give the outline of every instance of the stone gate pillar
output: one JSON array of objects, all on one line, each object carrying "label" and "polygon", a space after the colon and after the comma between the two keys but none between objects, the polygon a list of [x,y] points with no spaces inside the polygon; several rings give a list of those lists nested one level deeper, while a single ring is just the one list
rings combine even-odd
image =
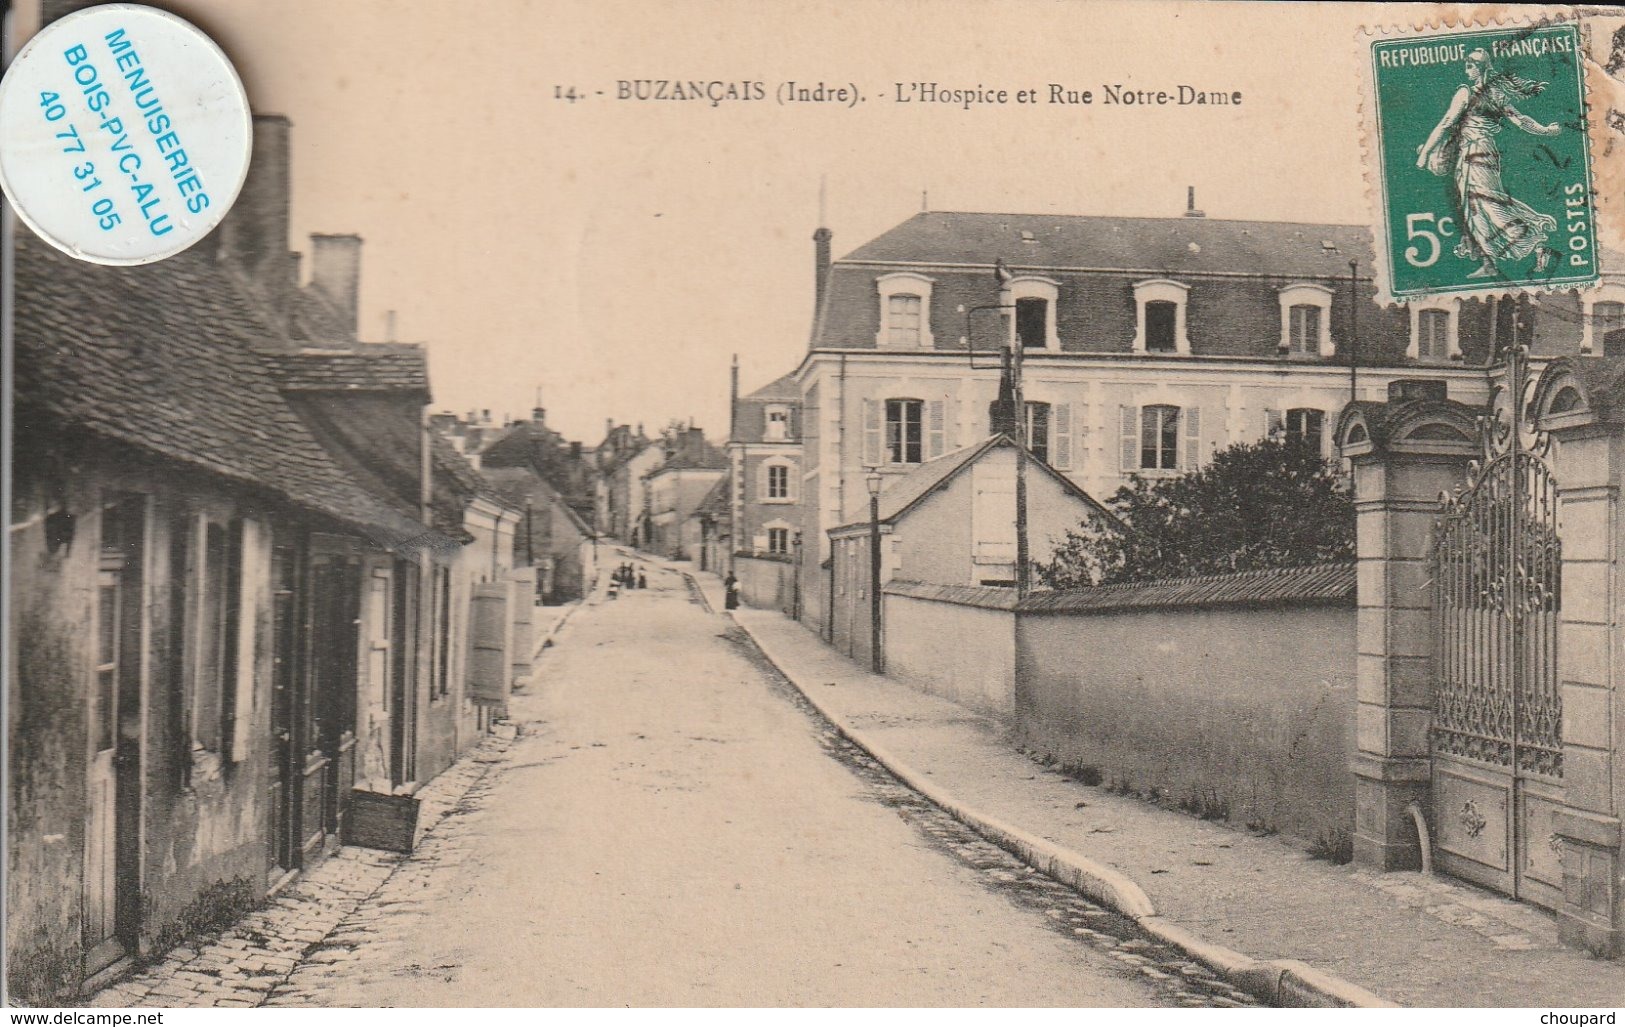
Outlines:
[{"label": "stone gate pillar", "polygon": [[1474,410],[1451,400],[1420,400],[1395,403],[1356,402],[1340,418],[1337,438],[1353,469],[1357,536],[1356,750],[1350,763],[1355,779],[1354,859],[1363,865],[1384,869],[1408,869],[1420,866],[1419,836],[1407,808],[1414,801],[1426,810],[1430,777],[1429,730],[1432,714],[1433,632],[1429,563],[1433,526],[1440,510],[1440,494],[1457,488],[1465,480],[1467,464],[1476,454]]},{"label": "stone gate pillar", "polygon": [[1622,644],[1621,539],[1625,526],[1619,503],[1625,470],[1625,360],[1614,358],[1570,358],[1551,363],[1540,378],[1534,398],[1539,424],[1554,440],[1552,463],[1557,486],[1562,553],[1558,672],[1563,708],[1563,807],[1553,813],[1553,838],[1530,841],[1554,845],[1562,865],[1563,895],[1558,913],[1560,933],[1566,941],[1612,957],[1625,952],[1625,855],[1622,851],[1621,812],[1625,805],[1625,770],[1620,764],[1625,733],[1625,705],[1621,691]]}]

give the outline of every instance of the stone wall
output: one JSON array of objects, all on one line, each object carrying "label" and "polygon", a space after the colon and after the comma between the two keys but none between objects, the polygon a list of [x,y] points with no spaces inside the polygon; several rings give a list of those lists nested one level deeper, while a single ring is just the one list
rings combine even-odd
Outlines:
[{"label": "stone wall", "polygon": [[885,588],[883,617],[887,674],[924,691],[1006,720],[1014,716],[1015,676],[1015,595],[1012,589],[938,586],[896,581]]},{"label": "stone wall", "polygon": [[1348,768],[1354,746],[1355,610],[1346,604],[1156,608],[1020,614],[1016,632],[1015,731],[1026,746],[1108,786],[1172,801],[1199,815],[1272,831],[1340,850],[1349,844],[1354,824],[1354,780]]}]

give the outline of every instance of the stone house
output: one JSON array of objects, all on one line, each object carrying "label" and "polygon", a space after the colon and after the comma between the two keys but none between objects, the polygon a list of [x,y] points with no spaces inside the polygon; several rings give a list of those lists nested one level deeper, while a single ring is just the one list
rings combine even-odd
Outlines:
[{"label": "stone house", "polygon": [[288,122],[277,116],[257,116],[249,181],[230,217],[204,242],[159,264],[115,269],[73,260],[14,229],[15,458],[8,536],[11,566],[8,657],[7,964],[12,994],[39,1001],[67,998],[122,964],[172,946],[191,924],[231,919],[342,839],[355,781],[374,776],[386,787],[423,777],[474,737],[465,731],[442,753],[413,769],[411,758],[433,748],[418,736],[436,719],[405,716],[456,679],[438,665],[467,641],[426,594],[437,567],[457,562],[472,494],[428,468],[421,413],[428,395],[421,350],[354,342],[359,239],[317,238],[311,284],[301,287],[288,242]]},{"label": "stone house", "polygon": [[696,557],[697,530],[690,525],[685,538],[685,526],[718,481],[727,476],[728,464],[726,456],[706,440],[702,428],[688,427],[672,431],[662,441],[663,460],[644,476],[645,515],[643,533],[636,543],[646,550],[675,559],[689,559]]}]

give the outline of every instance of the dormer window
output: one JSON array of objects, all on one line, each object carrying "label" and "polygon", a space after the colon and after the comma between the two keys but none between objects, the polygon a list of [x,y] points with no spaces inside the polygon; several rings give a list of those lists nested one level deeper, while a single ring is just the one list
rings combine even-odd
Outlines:
[{"label": "dormer window", "polygon": [[768,406],[766,410],[764,437],[765,441],[787,441],[790,437],[790,410],[788,406]]},{"label": "dormer window", "polygon": [[1148,352],[1170,353],[1177,352],[1177,322],[1178,306],[1172,301],[1151,301],[1145,305],[1145,347]]},{"label": "dormer window", "polygon": [[933,345],[930,323],[930,301],[932,280],[926,276],[906,272],[880,276],[876,281],[880,306],[880,325],[876,340],[877,347],[889,349],[930,349]]},{"label": "dormer window", "polygon": [[1611,356],[1625,355],[1625,284],[1610,282],[1582,295],[1582,322],[1581,353]]},{"label": "dormer window", "polygon": [[1279,353],[1286,356],[1315,357],[1331,357],[1334,352],[1330,328],[1333,291],[1327,287],[1312,283],[1299,283],[1279,289],[1281,316],[1281,335],[1278,345]]},{"label": "dormer window", "polygon": [[1188,286],[1168,280],[1149,280],[1136,283],[1134,288],[1137,311],[1136,334],[1133,344],[1133,351],[1145,353],[1189,354],[1190,346],[1187,332],[1186,305]]},{"label": "dormer window", "polygon": [[1058,283],[1050,279],[1030,276],[1013,278],[1006,286],[1006,301],[1013,306],[1012,326],[1015,340],[1025,349],[1059,349],[1056,316],[1056,307],[1058,296]]},{"label": "dormer window", "polygon": [[1411,305],[1411,338],[1407,353],[1410,358],[1423,362],[1440,363],[1461,358],[1458,336],[1459,299],[1449,299],[1426,304]]},{"label": "dormer window", "polygon": [[890,345],[901,348],[918,348],[920,342],[921,320],[921,299],[918,295],[900,294],[889,297],[887,303],[887,332]]}]

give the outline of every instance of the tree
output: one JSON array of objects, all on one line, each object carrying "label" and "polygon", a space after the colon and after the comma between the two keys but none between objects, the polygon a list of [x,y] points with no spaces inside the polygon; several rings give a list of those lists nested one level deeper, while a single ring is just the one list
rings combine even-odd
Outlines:
[{"label": "tree", "polygon": [[1343,476],[1333,464],[1322,459],[1316,447],[1294,438],[1237,444],[1218,453],[1204,469],[1176,478],[1152,479],[1136,476],[1107,502],[1122,524],[1115,530],[1087,521],[1068,533],[1048,562],[1037,564],[1038,577],[1048,586],[1057,589],[1294,566],[1353,559],[1355,549],[1353,504]]}]

